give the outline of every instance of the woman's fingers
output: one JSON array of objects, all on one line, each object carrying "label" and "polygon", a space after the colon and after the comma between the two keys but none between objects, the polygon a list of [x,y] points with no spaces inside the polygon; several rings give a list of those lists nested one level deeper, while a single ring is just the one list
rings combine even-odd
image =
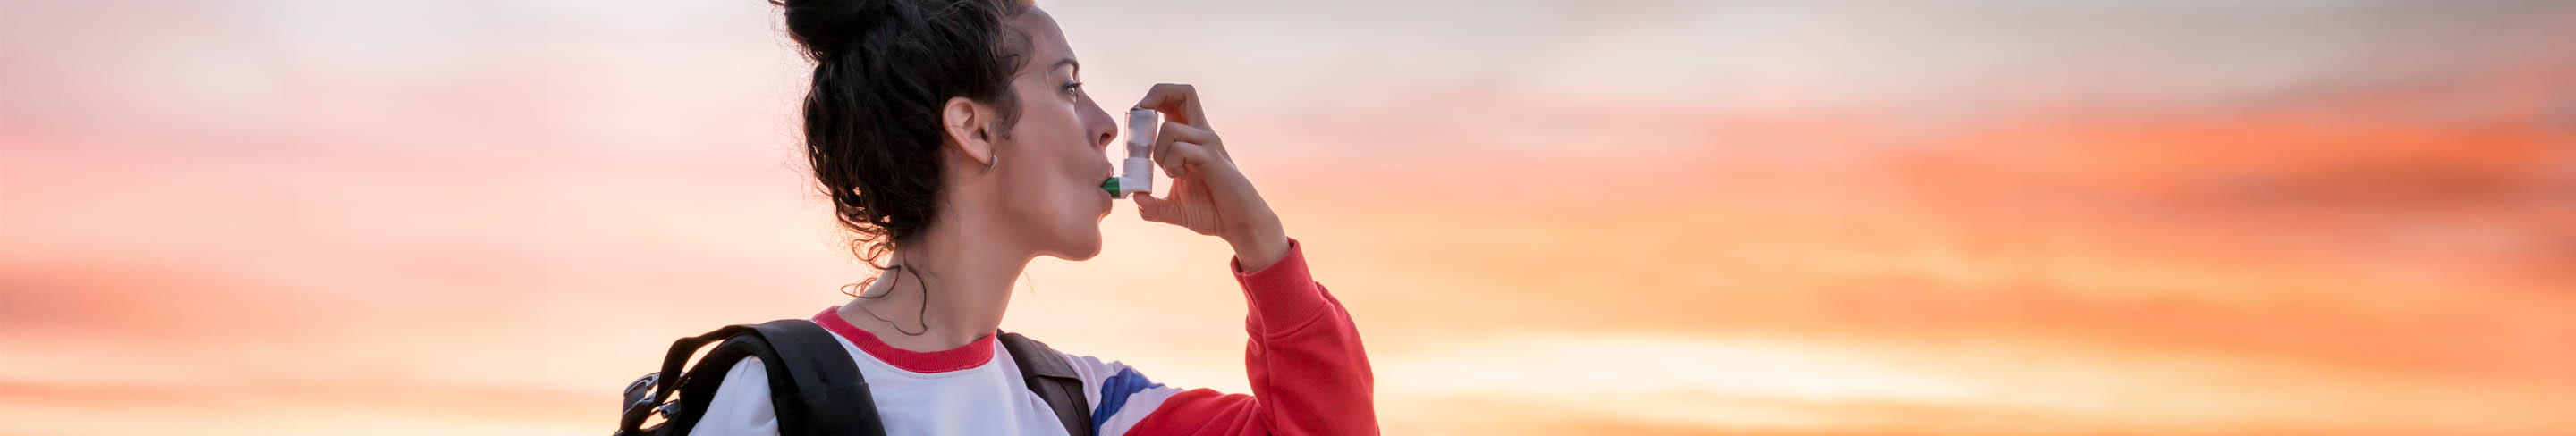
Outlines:
[{"label": "woman's fingers", "polygon": [[1177,225],[1202,234],[1215,235],[1222,222],[1213,206],[1194,184],[1176,182],[1171,190],[1166,191],[1162,197],[1156,197],[1142,193],[1137,194],[1134,198],[1139,217],[1147,221]]},{"label": "woman's fingers", "polygon": [[1153,109],[1162,114],[1168,119],[1203,129],[1210,129],[1195,90],[1191,85],[1185,84],[1161,83],[1152,86],[1136,107]]},{"label": "woman's fingers", "polygon": [[[1166,174],[1176,179],[1183,177],[1185,168],[1192,164],[1206,164],[1213,154],[1204,152],[1210,145],[1221,144],[1221,140],[1212,132],[1193,126],[1167,121],[1161,125],[1152,145],[1149,149],[1149,158],[1163,168]],[[1184,148],[1201,151],[1177,156],[1176,151]]]},{"label": "woman's fingers", "polygon": [[1140,192],[1133,196],[1140,217],[1149,221],[1162,222],[1166,213],[1163,209],[1168,201],[1152,197],[1150,193]]},{"label": "woman's fingers", "polygon": [[1141,195],[1136,199],[1140,215],[1147,220],[1178,225],[1202,234],[1220,236],[1236,246],[1238,255],[1258,251],[1272,254],[1283,250],[1264,247],[1285,247],[1286,243],[1277,218],[1233,162],[1223,143],[1210,126],[1201,105],[1201,98],[1189,84],[1167,84],[1154,85],[1136,107],[1156,110],[1165,118],[1149,150],[1149,157],[1173,179],[1172,187],[1160,197]]}]

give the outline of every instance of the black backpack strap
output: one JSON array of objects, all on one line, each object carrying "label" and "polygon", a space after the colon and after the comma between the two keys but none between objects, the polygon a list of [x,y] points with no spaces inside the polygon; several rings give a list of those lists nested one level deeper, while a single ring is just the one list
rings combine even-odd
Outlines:
[{"label": "black backpack strap", "polygon": [[[764,359],[764,363],[775,361],[785,364],[770,364],[774,407],[779,410],[781,435],[885,435],[871,394],[855,362],[830,332],[813,322],[801,319],[770,321],[754,327],[778,355],[778,360]],[[784,384],[791,384],[801,409],[788,406],[777,388]],[[789,377],[779,377],[781,365]]]},{"label": "black backpack strap", "polygon": [[[766,371],[781,435],[884,435],[874,403],[856,364],[828,331],[807,320],[789,319],[754,325],[731,325],[703,335],[676,340],[667,355],[660,373],[645,376],[629,387],[627,408],[620,424],[618,435],[639,434],[684,435],[697,424],[728,371],[745,357],[759,357]],[[664,415],[666,422],[649,430],[636,428],[655,411]],[[709,343],[719,343],[694,365],[687,365],[690,356]],[[678,401],[668,401],[675,389],[680,395]]]},{"label": "black backpack strap", "polygon": [[1043,343],[1015,333],[1001,333],[998,338],[1017,366],[1027,387],[1050,406],[1070,436],[1091,436],[1094,430],[1090,407],[1084,393],[1083,382],[1061,353]]}]

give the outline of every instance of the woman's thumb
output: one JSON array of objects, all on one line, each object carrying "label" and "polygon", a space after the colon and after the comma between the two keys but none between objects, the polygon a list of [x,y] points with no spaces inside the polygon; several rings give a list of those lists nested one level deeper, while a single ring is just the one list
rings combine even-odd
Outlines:
[{"label": "woman's thumb", "polygon": [[1162,210],[1163,204],[1166,200],[1156,198],[1145,192],[1138,192],[1131,195],[1141,218],[1151,221],[1159,220],[1162,216]]}]

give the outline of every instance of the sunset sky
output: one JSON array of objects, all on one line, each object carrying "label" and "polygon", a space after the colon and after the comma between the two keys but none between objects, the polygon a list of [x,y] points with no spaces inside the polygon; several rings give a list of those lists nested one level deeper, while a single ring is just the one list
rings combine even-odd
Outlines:
[{"label": "sunset sky", "polygon": [[[1353,312],[1373,359],[1382,426],[1401,435],[2576,434],[2576,119],[2576,3],[2533,1],[1418,1],[1228,2],[1044,0],[1082,60],[1088,90],[1113,110],[1155,82],[1195,83],[1232,154],[1305,247],[1315,275]],[[604,434],[614,425],[618,389],[656,366],[670,340],[725,324],[804,316],[846,299],[837,288],[873,273],[849,257],[800,160],[795,113],[808,70],[765,1],[0,1],[0,197],[0,420],[3,434]],[[1104,224],[1105,252],[1086,262],[1034,262],[1003,325],[1072,352],[1121,360],[1168,384],[1244,392],[1242,296],[1227,276],[1225,243],[1138,218],[1124,202]]]}]

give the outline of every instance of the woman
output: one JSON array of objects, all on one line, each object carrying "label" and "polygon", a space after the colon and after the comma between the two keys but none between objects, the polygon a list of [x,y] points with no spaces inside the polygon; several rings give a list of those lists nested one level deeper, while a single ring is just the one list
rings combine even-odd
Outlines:
[{"label": "woman", "polygon": [[[840,339],[868,382],[887,434],[1064,434],[1068,429],[1019,377],[994,339],[1016,277],[1037,255],[1084,261],[1100,253],[1099,221],[1109,215],[1111,199],[1100,183],[1113,174],[1105,151],[1115,135],[1116,123],[1080,86],[1080,65],[1051,16],[1023,0],[784,0],[787,29],[816,66],[803,117],[807,150],[818,182],[832,200],[840,224],[857,235],[854,254],[883,270],[850,301],[811,318]],[[1300,249],[1228,156],[1189,85],[1165,84],[1153,87],[1135,106],[1159,111],[1166,119],[1153,136],[1152,158],[1174,181],[1164,197],[1140,196],[1134,200],[1141,217],[1223,239],[1236,250],[1232,268],[1249,300],[1249,395],[1164,387],[1121,363],[1066,355],[1081,377],[1095,434],[1375,434],[1371,372],[1352,321],[1339,303],[1309,277]],[[693,435],[776,434],[764,366],[747,360],[731,368]]]}]

